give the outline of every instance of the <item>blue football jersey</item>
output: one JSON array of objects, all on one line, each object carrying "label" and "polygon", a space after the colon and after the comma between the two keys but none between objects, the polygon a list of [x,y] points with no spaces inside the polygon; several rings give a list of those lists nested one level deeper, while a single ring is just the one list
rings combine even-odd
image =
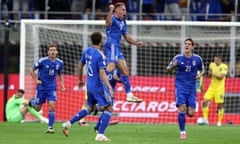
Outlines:
[{"label": "blue football jersey", "polygon": [[34,70],[38,70],[38,80],[41,80],[43,84],[37,85],[37,90],[56,90],[56,77],[57,75],[62,73],[63,71],[63,61],[57,58],[57,59],[53,61],[47,57],[42,57],[44,58],[40,58],[33,66],[33,67]]},{"label": "blue football jersey", "polygon": [[176,75],[175,82],[176,88],[179,90],[185,91],[187,92],[192,89],[196,89],[196,80],[197,72],[198,70],[202,71],[204,69],[204,65],[200,56],[196,54],[194,54],[190,57],[187,57],[183,55],[176,55],[169,64],[170,67],[176,59],[177,61]]},{"label": "blue football jersey", "polygon": [[87,90],[89,92],[93,92],[102,93],[103,91],[103,82],[100,77],[99,75],[99,71],[100,69],[104,69],[106,68],[105,59],[103,53],[101,52],[97,49],[93,47],[89,47],[84,51],[80,60],[80,61],[82,64],[86,64],[87,68],[87,82],[86,80]]},{"label": "blue football jersey", "polygon": [[112,25],[106,28],[106,39],[105,43],[107,44],[108,43],[114,43],[116,45],[120,45],[121,40],[121,36],[127,34],[128,32],[126,22],[127,21],[119,19],[114,16],[112,16]]}]

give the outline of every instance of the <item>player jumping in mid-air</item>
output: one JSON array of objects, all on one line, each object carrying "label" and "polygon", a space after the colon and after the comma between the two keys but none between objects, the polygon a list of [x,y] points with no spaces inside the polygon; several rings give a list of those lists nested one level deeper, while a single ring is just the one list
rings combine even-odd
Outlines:
[{"label": "player jumping in mid-air", "polygon": [[[184,54],[180,54],[175,56],[171,61],[167,67],[167,72],[169,72],[174,68],[176,68],[176,76],[175,80],[176,94],[176,105],[178,108],[178,120],[180,131],[180,138],[182,139],[186,139],[185,125],[186,121],[185,115],[187,114],[189,117],[193,117],[194,115],[195,110],[196,106],[196,79],[199,79],[204,73],[204,65],[202,61],[202,58],[198,55],[193,53],[194,43],[192,39],[189,38],[185,40],[184,47]],[[199,69],[200,73],[198,75],[196,74]]]},{"label": "player jumping in mid-air", "polygon": [[143,46],[143,42],[137,41],[132,38],[128,33],[126,21],[125,19],[126,15],[126,7],[124,3],[119,2],[114,5],[112,4],[109,5],[109,11],[107,17],[105,21],[106,27],[106,40],[104,46],[104,52],[107,58],[107,66],[109,70],[109,71],[113,71],[116,67],[117,66],[121,72],[122,73],[122,77],[120,77],[121,81],[125,86],[125,88],[127,95],[127,101],[132,102],[142,102],[142,99],[135,97],[131,91],[131,87],[129,77],[129,70],[124,56],[121,50],[121,49],[120,45],[122,34],[125,39],[129,43],[140,47]]}]

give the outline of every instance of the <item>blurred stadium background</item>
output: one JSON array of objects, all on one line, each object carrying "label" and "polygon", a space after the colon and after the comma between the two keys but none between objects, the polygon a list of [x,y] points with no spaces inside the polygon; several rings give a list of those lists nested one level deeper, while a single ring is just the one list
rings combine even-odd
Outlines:
[{"label": "blurred stadium background", "polygon": [[[161,12],[155,13],[145,13],[142,11],[143,1],[139,1],[139,11],[128,13],[129,27],[129,33],[139,40],[143,40],[145,44],[143,48],[136,49],[136,47],[130,46],[123,39],[122,47],[131,71],[131,80],[134,93],[145,100],[140,104],[133,104],[125,102],[125,96],[122,85],[118,85],[118,89],[116,101],[114,109],[116,114],[116,118],[122,122],[139,123],[177,123],[176,110],[174,100],[174,95],[173,74],[165,74],[165,68],[172,57],[176,54],[182,51],[182,42],[187,37],[192,37],[196,43],[195,48],[195,52],[202,56],[206,69],[216,53],[223,55],[223,61],[229,65],[230,69],[226,84],[226,95],[224,124],[231,123],[240,124],[240,42],[239,38],[240,26],[223,26],[230,21],[237,23],[239,14],[239,5],[238,0],[232,1],[234,9],[233,13],[197,14],[190,13],[190,0],[180,1],[182,13],[180,19],[176,19],[174,14]],[[93,24],[76,24],[74,14],[74,12],[50,11],[47,9],[43,11],[17,11],[19,19],[14,19],[13,15],[16,11],[7,11],[2,8],[1,14],[0,39],[0,121],[4,121],[4,105],[6,101],[20,86],[24,86],[26,93],[26,97],[32,97],[35,93],[34,85],[28,74],[28,70],[32,63],[38,58],[46,54],[46,46],[50,43],[57,43],[60,52],[59,55],[65,62],[65,81],[68,91],[65,93],[58,92],[59,100],[57,107],[57,120],[62,121],[67,119],[84,105],[83,90],[76,89],[76,66],[81,55],[82,50],[89,45],[88,36],[92,31],[100,31],[104,33],[103,21],[96,16],[104,17],[107,13],[103,11],[98,12],[93,4],[93,8],[87,13],[80,13],[77,21],[86,20],[96,20],[88,22]],[[221,19],[205,19],[202,23],[206,22],[206,25],[190,26],[184,25],[184,21],[191,22],[198,16],[208,17],[210,15],[220,17],[227,16],[231,18],[226,23]],[[187,121],[191,123],[196,123],[197,116],[201,116],[200,106],[203,95],[209,84],[209,79],[206,74],[204,81],[204,91],[198,94],[198,102],[199,108],[196,117]],[[22,14],[27,14],[27,18],[35,21],[23,24],[27,27],[22,32],[21,29],[21,19],[25,19]],[[210,114],[210,123],[215,125],[216,121],[215,104]],[[24,56],[25,65],[20,65],[20,45],[24,46]],[[41,23],[41,19],[56,19],[54,24]],[[92,116],[87,119],[89,121],[95,121],[96,117]],[[24,68],[22,77],[20,77],[20,67]],[[210,24],[206,21],[214,21],[217,25]],[[21,39],[20,34],[24,33],[25,39]],[[36,120],[29,116],[27,120],[31,121]],[[172,16],[172,19],[166,19],[166,16]],[[24,80],[24,83],[20,84],[20,79]],[[46,3],[43,5],[47,8],[49,5]],[[32,7],[32,2],[28,4]],[[66,23],[73,23],[64,25]]]}]

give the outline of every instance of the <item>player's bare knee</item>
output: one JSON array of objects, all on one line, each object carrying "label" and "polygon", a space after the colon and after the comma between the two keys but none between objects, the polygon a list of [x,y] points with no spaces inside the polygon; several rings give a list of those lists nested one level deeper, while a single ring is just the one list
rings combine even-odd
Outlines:
[{"label": "player's bare knee", "polygon": [[129,75],[129,71],[127,70],[123,70],[122,73],[122,75],[127,76]]},{"label": "player's bare knee", "polygon": [[21,113],[23,114],[27,113],[28,110],[26,106],[23,106],[20,110]]},{"label": "player's bare knee", "polygon": [[106,111],[107,110],[111,112],[113,111],[113,107],[110,105],[106,107]]},{"label": "player's bare knee", "polygon": [[93,112],[93,109],[95,108],[88,106],[87,107],[87,111],[88,109],[89,113]]},{"label": "player's bare knee", "polygon": [[193,117],[195,113],[193,112],[195,111],[188,111],[187,114],[188,117]]},{"label": "player's bare knee", "polygon": [[50,111],[54,111],[55,109],[55,105],[49,105],[49,109]]},{"label": "player's bare knee", "polygon": [[224,104],[222,103],[218,103],[217,106],[218,111],[219,110],[224,108]]},{"label": "player's bare knee", "polygon": [[205,100],[202,102],[202,106],[204,107],[208,107],[209,105],[209,101]]},{"label": "player's bare knee", "polygon": [[41,109],[41,106],[35,106],[34,108],[38,113]]},{"label": "player's bare knee", "polygon": [[178,107],[178,111],[181,112],[186,112],[186,106],[185,105],[181,105]]},{"label": "player's bare knee", "polygon": [[100,108],[99,106],[99,111],[103,111],[107,108],[101,106]]}]

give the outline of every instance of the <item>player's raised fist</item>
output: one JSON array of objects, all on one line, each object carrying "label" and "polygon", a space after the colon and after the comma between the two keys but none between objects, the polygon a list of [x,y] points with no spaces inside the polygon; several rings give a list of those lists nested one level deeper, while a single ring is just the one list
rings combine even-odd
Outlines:
[{"label": "player's raised fist", "polygon": [[137,46],[142,47],[144,44],[142,41],[138,41]]},{"label": "player's raised fist", "polygon": [[115,7],[114,4],[110,4],[109,7],[110,10],[114,10]]}]

